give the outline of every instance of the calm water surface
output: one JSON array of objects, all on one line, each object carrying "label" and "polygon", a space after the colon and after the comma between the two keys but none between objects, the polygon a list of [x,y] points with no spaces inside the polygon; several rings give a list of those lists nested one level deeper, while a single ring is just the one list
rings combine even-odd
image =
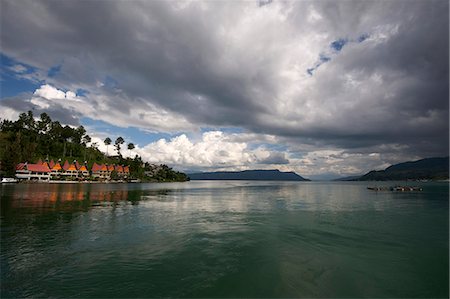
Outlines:
[{"label": "calm water surface", "polygon": [[302,182],[194,181],[187,183],[165,184],[27,184],[5,185],[1,186],[1,297],[55,297],[59,298],[114,297],[449,297],[449,183],[423,183],[423,192],[373,192],[365,188],[372,183],[346,182]]}]

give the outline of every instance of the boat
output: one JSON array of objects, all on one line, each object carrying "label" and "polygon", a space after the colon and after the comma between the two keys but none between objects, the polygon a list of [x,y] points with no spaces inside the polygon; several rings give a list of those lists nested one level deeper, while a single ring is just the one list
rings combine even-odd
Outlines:
[{"label": "boat", "polygon": [[17,183],[18,181],[17,179],[13,178],[2,178],[1,183]]}]

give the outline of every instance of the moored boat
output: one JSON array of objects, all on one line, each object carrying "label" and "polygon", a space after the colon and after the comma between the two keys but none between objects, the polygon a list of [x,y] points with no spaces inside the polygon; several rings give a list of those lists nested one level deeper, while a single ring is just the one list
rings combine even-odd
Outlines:
[{"label": "moored boat", "polygon": [[1,183],[17,183],[18,181],[17,179],[13,178],[2,178]]}]

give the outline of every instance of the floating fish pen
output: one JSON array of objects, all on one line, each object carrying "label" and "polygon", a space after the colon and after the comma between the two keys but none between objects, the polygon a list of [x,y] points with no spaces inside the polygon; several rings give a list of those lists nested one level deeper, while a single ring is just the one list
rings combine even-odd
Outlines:
[{"label": "floating fish pen", "polygon": [[420,187],[416,186],[394,186],[392,187],[367,187],[367,189],[374,191],[384,191],[403,192],[422,191],[424,190]]}]

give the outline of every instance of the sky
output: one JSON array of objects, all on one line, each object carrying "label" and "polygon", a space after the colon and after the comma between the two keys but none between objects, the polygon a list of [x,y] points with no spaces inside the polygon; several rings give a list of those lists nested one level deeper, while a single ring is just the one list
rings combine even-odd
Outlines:
[{"label": "sky", "polygon": [[165,164],[185,172],[225,170],[270,169],[293,171],[310,179],[327,179],[362,174],[373,169],[383,169],[392,164],[429,157],[447,156],[449,152],[449,4],[448,0],[284,1],[75,1],[2,0],[0,4],[1,80],[0,118],[15,120],[21,112],[32,111],[38,117],[43,111],[62,123],[75,126],[83,125],[102,151],[107,151],[103,141],[108,136],[114,141],[119,135],[137,147],[132,151],[123,151],[124,156],[140,155],[145,161]]}]

